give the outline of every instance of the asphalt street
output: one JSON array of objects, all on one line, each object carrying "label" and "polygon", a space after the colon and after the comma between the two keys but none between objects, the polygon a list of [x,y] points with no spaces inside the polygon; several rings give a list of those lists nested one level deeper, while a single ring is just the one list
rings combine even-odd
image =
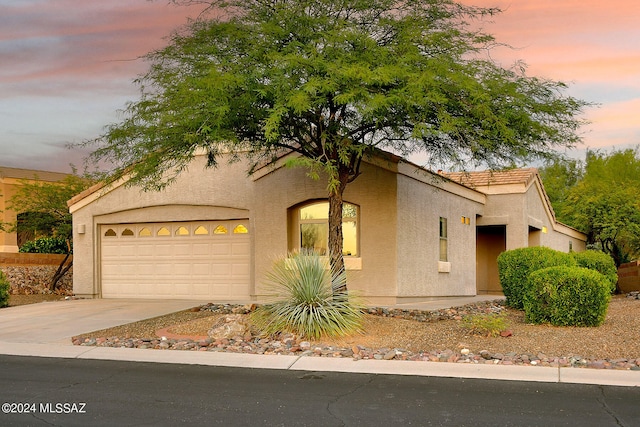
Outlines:
[{"label": "asphalt street", "polygon": [[391,375],[239,368],[192,365],[12,356],[0,355],[0,402],[4,411],[0,416],[0,426],[90,426],[122,425],[149,426],[187,424],[239,426],[368,426],[391,425],[450,426],[640,426],[640,388],[607,386]]}]

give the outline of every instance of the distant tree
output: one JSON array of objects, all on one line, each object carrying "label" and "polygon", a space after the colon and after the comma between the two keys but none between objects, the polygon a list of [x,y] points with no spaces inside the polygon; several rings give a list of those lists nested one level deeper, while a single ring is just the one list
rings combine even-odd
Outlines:
[{"label": "distant tree", "polygon": [[571,222],[571,217],[565,217],[565,207],[569,203],[567,199],[569,192],[582,180],[584,173],[584,163],[578,160],[570,159],[559,158],[545,162],[545,166],[539,169],[539,172],[544,185],[545,190],[553,207],[558,221],[568,224]]},{"label": "distant tree", "polygon": [[147,54],[152,67],[139,80],[141,99],[128,105],[122,121],[108,126],[92,156],[95,161],[111,161],[114,165],[112,180],[126,175],[131,183],[155,190],[172,182],[201,148],[208,152],[209,166],[215,166],[223,153],[248,157],[253,166],[275,161],[282,153],[293,152],[300,156],[289,164],[307,167],[311,177],[326,176],[329,205],[329,249],[331,265],[338,271],[343,270],[342,211],[344,188],[359,176],[362,159],[379,148],[401,154],[426,153],[429,164],[453,164],[463,168],[483,164],[496,168],[535,158],[552,156],[554,148],[571,146],[580,140],[575,131],[583,121],[576,118],[586,103],[563,94],[566,84],[527,76],[523,65],[507,69],[494,62],[486,52],[496,44],[493,37],[469,24],[474,20],[494,15],[500,10],[465,6],[450,0],[213,0],[175,1],[179,3],[205,3],[211,11],[173,35],[167,47]]},{"label": "distant tree", "polygon": [[22,180],[15,193],[9,200],[9,207],[19,214],[19,221],[9,225],[12,231],[18,231],[18,227],[29,230],[37,230],[39,235],[34,237],[54,237],[66,240],[66,255],[56,271],[50,281],[50,289],[55,290],[59,281],[72,266],[72,262],[67,262],[72,252],[72,218],[66,202],[93,184],[94,180],[88,176],[83,177],[76,174],[75,171],[60,182],[46,182],[35,180]]},{"label": "distant tree", "polygon": [[[640,187],[640,153],[637,149],[617,150],[607,153],[596,151],[588,151],[583,165],[576,163],[576,175],[580,178],[574,183],[571,178],[562,175],[569,170],[558,164],[542,170],[541,174],[546,189],[548,181],[551,185],[550,200],[560,220],[586,233],[587,243],[596,247],[611,255],[617,266],[624,262],[640,257],[640,199],[637,192]],[[563,192],[556,193],[553,189],[555,183],[568,182],[569,187]],[[552,175],[557,172],[557,177]]]}]

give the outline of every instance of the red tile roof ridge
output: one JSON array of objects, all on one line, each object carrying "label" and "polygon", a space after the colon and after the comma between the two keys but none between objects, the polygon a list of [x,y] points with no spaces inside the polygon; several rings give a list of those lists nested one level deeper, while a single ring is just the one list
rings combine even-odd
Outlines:
[{"label": "red tile roof ridge", "polygon": [[495,185],[522,184],[528,185],[531,181],[538,173],[536,168],[522,168],[518,169],[498,170],[473,171],[463,172],[441,172],[442,175],[456,182],[466,186],[475,187],[481,187]]}]

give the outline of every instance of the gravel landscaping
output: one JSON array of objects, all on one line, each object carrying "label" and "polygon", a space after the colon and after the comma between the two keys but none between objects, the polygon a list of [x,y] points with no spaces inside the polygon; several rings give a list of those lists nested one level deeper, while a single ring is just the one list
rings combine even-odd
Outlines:
[{"label": "gravel landscaping", "polygon": [[[208,337],[208,332],[214,324],[221,324],[229,314],[236,314],[243,318],[253,307],[247,306],[208,304],[194,309],[81,335],[73,339],[74,345],[140,348],[171,350],[239,352],[243,353],[297,355],[313,357],[347,357],[355,360],[386,359],[437,362],[543,366],[567,366],[606,369],[640,370],[640,294],[613,296],[605,324],[597,328],[577,327],[560,327],[526,324],[522,312],[504,307],[499,300],[434,311],[371,309],[365,317],[364,332],[343,338],[313,342],[288,334],[272,337],[259,337],[249,331],[229,338]],[[464,326],[462,319],[469,315],[503,313],[508,322],[508,336],[488,337],[474,334]]]}]

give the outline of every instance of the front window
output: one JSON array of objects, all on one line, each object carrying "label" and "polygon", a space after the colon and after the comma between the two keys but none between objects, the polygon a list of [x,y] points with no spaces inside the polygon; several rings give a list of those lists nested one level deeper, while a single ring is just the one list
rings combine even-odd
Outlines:
[{"label": "front window", "polygon": [[[313,250],[322,255],[328,255],[328,222],[329,202],[321,202],[308,205],[300,208],[298,217],[300,245],[301,248]],[[347,256],[358,256],[358,226],[357,221],[358,211],[357,206],[345,202],[343,205],[342,224],[343,238],[343,254]]]},{"label": "front window", "polygon": [[448,248],[447,225],[447,219],[440,216],[439,223],[439,239],[440,243],[439,252],[439,260],[444,262],[448,261]]}]

